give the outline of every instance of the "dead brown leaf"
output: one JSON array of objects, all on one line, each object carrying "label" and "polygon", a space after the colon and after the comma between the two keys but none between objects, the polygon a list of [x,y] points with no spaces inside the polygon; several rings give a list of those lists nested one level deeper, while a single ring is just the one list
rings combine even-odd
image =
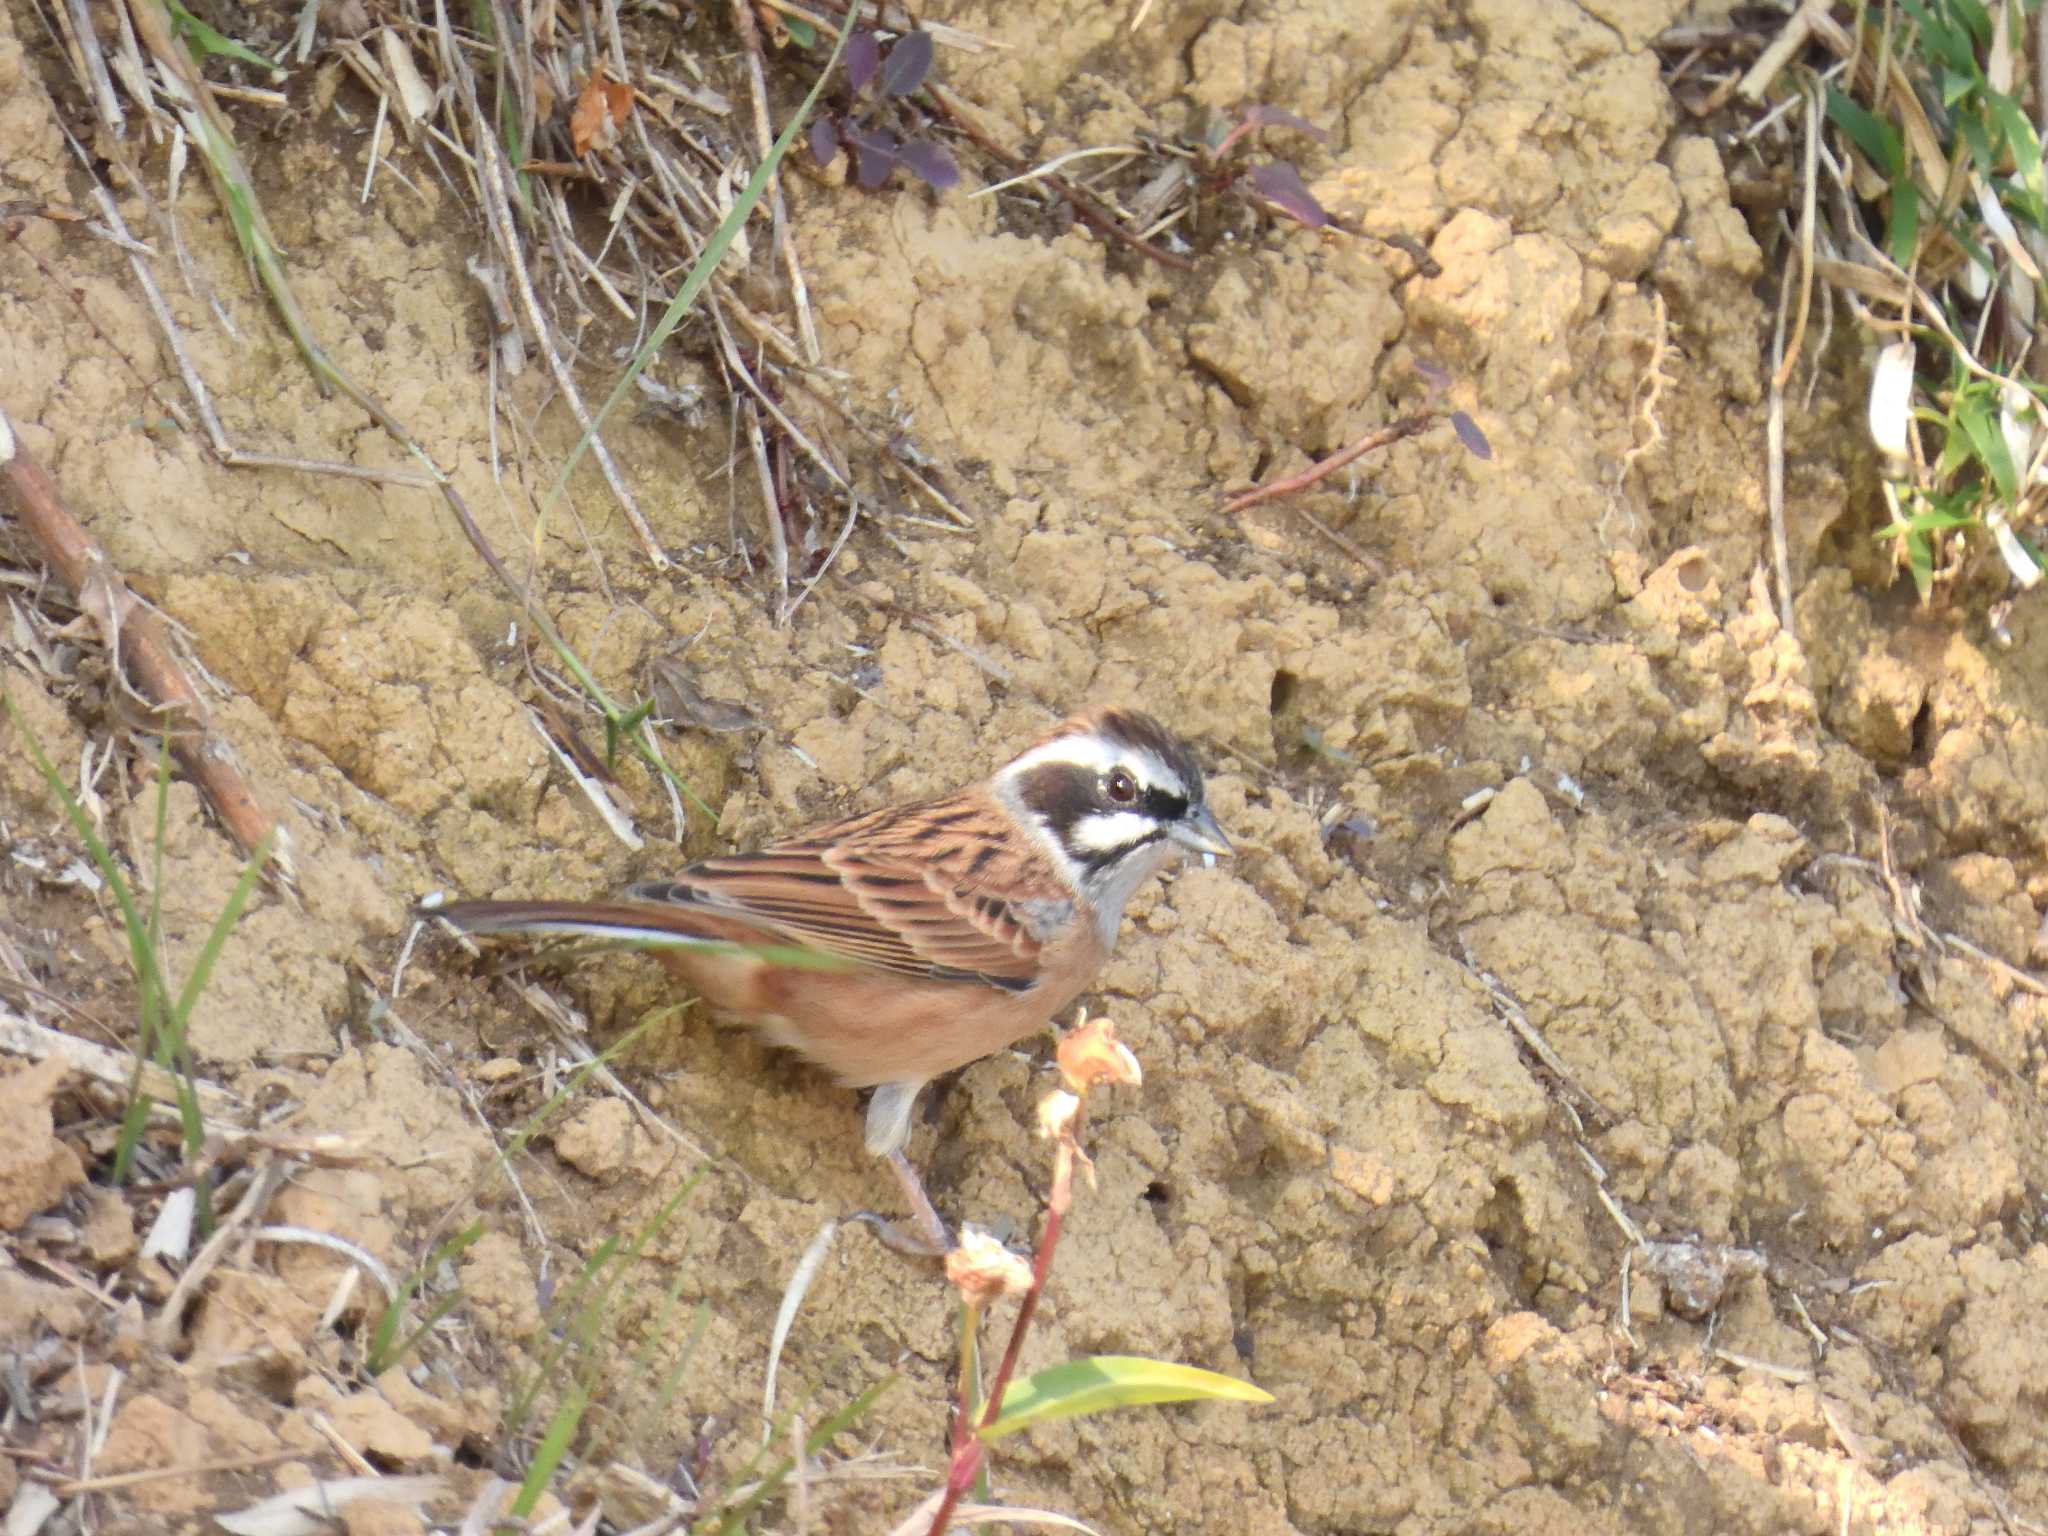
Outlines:
[{"label": "dead brown leaf", "polygon": [[594,149],[607,149],[616,141],[617,131],[631,108],[633,95],[630,87],[611,80],[602,69],[593,71],[579,95],[569,121],[574,150],[580,156]]}]

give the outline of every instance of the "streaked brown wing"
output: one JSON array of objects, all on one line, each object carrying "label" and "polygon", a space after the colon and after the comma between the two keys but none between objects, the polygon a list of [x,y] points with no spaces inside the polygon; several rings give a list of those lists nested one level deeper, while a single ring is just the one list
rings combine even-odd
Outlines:
[{"label": "streaked brown wing", "polygon": [[999,831],[946,821],[947,804],[898,808],[826,827],[758,851],[706,859],[671,880],[638,885],[627,894],[637,900],[692,906],[752,921],[787,941],[809,945],[883,970],[920,977],[937,974],[984,980],[993,986],[1020,990],[1036,979],[1041,945],[1024,910],[1061,897],[1008,852]]}]

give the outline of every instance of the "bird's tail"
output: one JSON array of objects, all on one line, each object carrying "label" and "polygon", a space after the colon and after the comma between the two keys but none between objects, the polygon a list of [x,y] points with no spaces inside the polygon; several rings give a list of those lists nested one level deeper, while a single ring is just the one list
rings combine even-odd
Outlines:
[{"label": "bird's tail", "polygon": [[784,968],[831,971],[860,969],[857,958],[780,936],[758,924],[666,901],[468,900],[417,909],[420,918],[438,918],[471,935],[526,934],[589,938],[653,950],[675,950],[743,956]]},{"label": "bird's tail", "polygon": [[699,917],[674,907],[621,901],[598,902],[557,900],[466,900],[420,909],[419,916],[440,919],[472,935],[520,934],[553,935],[608,939],[649,947],[722,945],[727,939]]}]

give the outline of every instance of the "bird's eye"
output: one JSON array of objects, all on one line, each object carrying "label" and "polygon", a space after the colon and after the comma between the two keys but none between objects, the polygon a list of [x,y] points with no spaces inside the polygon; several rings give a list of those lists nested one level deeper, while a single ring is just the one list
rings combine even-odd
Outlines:
[{"label": "bird's eye", "polygon": [[1106,780],[1106,791],[1111,800],[1119,804],[1129,804],[1135,801],[1138,795],[1138,786],[1134,777],[1126,769],[1118,768],[1111,771]]}]

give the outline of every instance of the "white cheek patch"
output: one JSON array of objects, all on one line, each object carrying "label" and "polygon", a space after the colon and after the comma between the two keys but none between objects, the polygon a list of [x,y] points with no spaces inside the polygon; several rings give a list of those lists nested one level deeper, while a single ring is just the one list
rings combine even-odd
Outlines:
[{"label": "white cheek patch", "polygon": [[1109,854],[1134,846],[1158,834],[1159,826],[1156,820],[1139,812],[1092,813],[1075,823],[1070,836],[1071,845],[1075,852],[1086,854]]}]

